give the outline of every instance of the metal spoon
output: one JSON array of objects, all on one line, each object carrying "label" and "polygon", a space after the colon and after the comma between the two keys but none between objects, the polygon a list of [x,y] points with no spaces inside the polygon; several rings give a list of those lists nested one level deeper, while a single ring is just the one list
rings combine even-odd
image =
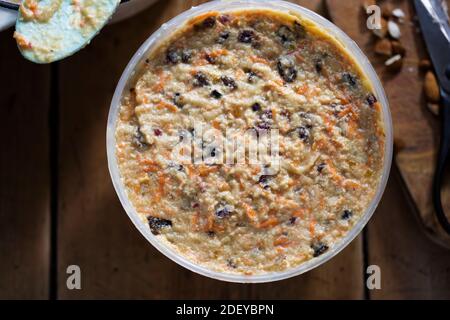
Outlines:
[{"label": "metal spoon", "polygon": [[[121,2],[120,0],[102,0],[90,1],[92,0],[79,1],[77,5],[71,0],[54,0],[49,2],[38,2],[41,6],[37,10],[33,10],[25,5],[20,8],[16,24],[16,29],[14,36],[18,44],[19,50],[26,59],[36,63],[48,63],[66,58],[86,46],[98,33],[106,24]],[[7,1],[9,6],[14,5],[17,9],[18,5],[10,1],[0,0],[0,4],[5,4]]]},{"label": "metal spoon", "polygon": [[[1,7],[8,9],[15,10],[17,11],[19,9],[20,3],[14,2],[16,1],[8,0],[0,0],[0,7]],[[121,3],[127,2],[130,0],[121,0]]]}]

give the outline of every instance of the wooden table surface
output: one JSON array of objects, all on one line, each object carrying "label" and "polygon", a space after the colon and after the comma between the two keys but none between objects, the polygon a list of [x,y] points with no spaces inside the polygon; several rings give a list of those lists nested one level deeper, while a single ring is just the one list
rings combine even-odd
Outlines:
[{"label": "wooden table surface", "polygon": [[[142,42],[165,21],[189,7],[204,1],[169,0],[160,2],[134,18],[105,28],[92,44],[75,56],[51,65],[34,65],[22,59],[12,38],[12,29],[0,33],[0,115],[2,122],[0,134],[4,136],[0,156],[0,298],[58,299],[123,298],[153,299],[190,298],[237,298],[344,299],[433,298],[450,299],[450,252],[433,243],[422,232],[404,195],[397,169],[393,168],[386,191],[379,207],[364,232],[342,252],[326,264],[304,275],[275,283],[250,285],[226,283],[199,276],[177,265],[158,252],[137,231],[123,210],[113,189],[107,167],[105,143],[106,120],[113,92],[124,67]],[[66,267],[77,264],[81,268],[82,290],[68,290],[66,286]],[[381,268],[381,290],[368,290],[365,285],[366,267],[374,264]],[[319,0],[297,2],[326,16],[326,3]]]}]

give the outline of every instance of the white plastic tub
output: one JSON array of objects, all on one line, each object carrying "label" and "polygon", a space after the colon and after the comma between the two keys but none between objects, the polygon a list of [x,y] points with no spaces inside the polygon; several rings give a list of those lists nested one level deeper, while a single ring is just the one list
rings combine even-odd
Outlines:
[{"label": "white plastic tub", "polygon": [[[373,214],[380,200],[386,185],[391,165],[393,142],[391,117],[387,99],[382,86],[371,64],[356,44],[342,31],[329,21],[313,12],[295,4],[283,1],[273,1],[251,0],[246,1],[232,0],[220,0],[207,3],[184,12],[163,25],[145,41],[133,57],[124,71],[115,91],[110,109],[107,128],[107,148],[108,164],[114,187],[125,210],[136,227],[152,245],[169,258],[187,269],[211,278],[232,282],[255,283],[277,281],[298,275],[308,271],[324,263],[336,255],[350,243],[361,231]],[[357,223],[342,240],[321,256],[308,261],[296,267],[279,272],[275,272],[256,275],[243,275],[217,272],[195,264],[161,242],[151,233],[149,228],[141,219],[128,198],[120,175],[115,152],[115,132],[118,113],[123,92],[127,89],[128,80],[133,77],[135,71],[153,48],[170,35],[187,21],[196,16],[209,11],[216,11],[223,12],[246,9],[263,8],[287,12],[296,15],[301,15],[303,19],[309,19],[336,37],[356,60],[363,71],[371,82],[376,95],[382,106],[383,117],[386,136],[384,166],[378,190],[370,205]]]}]

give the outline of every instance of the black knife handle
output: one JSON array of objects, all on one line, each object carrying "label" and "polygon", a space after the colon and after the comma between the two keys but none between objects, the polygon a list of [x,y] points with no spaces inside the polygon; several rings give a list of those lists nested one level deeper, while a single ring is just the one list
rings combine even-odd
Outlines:
[{"label": "black knife handle", "polygon": [[450,222],[443,209],[441,195],[442,186],[444,179],[445,168],[449,161],[450,145],[450,94],[441,89],[442,106],[441,107],[441,116],[442,122],[440,147],[434,181],[433,190],[433,201],[437,217],[439,222],[445,231],[450,235]]}]

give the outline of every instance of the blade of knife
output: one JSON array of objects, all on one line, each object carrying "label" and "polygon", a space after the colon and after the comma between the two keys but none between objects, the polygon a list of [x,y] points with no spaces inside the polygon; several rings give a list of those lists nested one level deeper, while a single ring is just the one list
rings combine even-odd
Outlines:
[{"label": "blade of knife", "polygon": [[[13,10],[18,10],[20,5],[21,1],[13,0],[0,0],[0,7],[1,7]],[[127,2],[130,0],[122,0],[121,3]]]},{"label": "blade of knife", "polygon": [[6,0],[0,0],[0,6],[9,9],[14,10],[18,10],[19,6],[19,2],[18,1]]},{"label": "blade of knife", "polygon": [[421,26],[422,34],[424,38],[431,58],[441,87],[447,92],[450,93],[450,26],[448,17],[440,0],[415,0],[415,5],[418,18]]}]

